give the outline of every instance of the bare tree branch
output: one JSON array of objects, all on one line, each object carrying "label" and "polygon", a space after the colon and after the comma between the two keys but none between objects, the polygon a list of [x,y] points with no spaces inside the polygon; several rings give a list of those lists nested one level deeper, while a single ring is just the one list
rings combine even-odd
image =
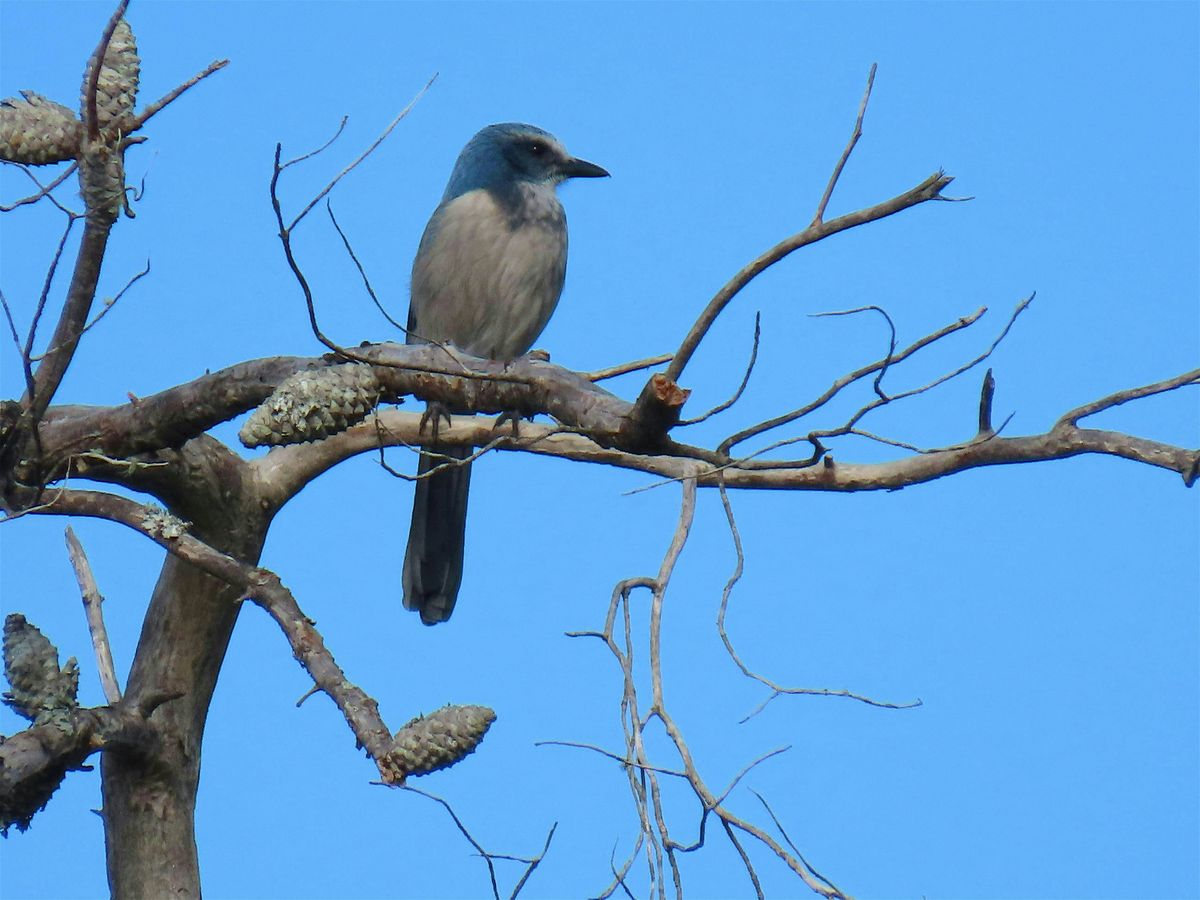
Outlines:
[{"label": "bare tree branch", "polygon": [[308,160],[322,153],[330,147],[342,134],[348,122],[349,115],[343,115],[335,132],[324,144],[314,150],[292,159],[284,163],[281,168],[285,170],[290,167]]},{"label": "bare tree branch", "polygon": [[870,97],[877,69],[877,63],[873,63],[870,69],[866,86],[859,108],[852,136],[837,163],[824,193],[818,205],[812,224],[820,224],[823,220],[826,208],[842,172],[857,142],[861,136],[865,114]]},{"label": "bare tree branch", "polygon": [[97,585],[84,549],[70,526],[66,527],[65,534],[69,557],[78,581],[94,649],[98,671],[105,697],[110,705],[115,705],[122,700],[102,610],[103,598]]},{"label": "bare tree branch", "polygon": [[814,313],[810,317],[818,318],[847,316],[870,311],[877,312],[883,317],[889,328],[890,333],[888,349],[872,385],[874,391],[879,398],[888,399],[881,386],[882,380],[894,358],[896,346],[896,327],[891,317],[884,308],[877,305],[869,305],[861,307],[845,310]]},{"label": "bare tree branch", "polygon": [[10,212],[22,206],[36,203],[42,199],[49,198],[63,212],[70,216],[78,216],[78,214],[71,211],[60,205],[52,196],[52,192],[78,169],[78,163],[74,162],[69,165],[52,181],[44,187],[27,165],[5,161],[20,168],[40,189],[34,194],[18,200],[8,205],[0,204],[0,212]]},{"label": "bare tree branch", "polygon": [[248,565],[214,549],[187,532],[187,523],[123,497],[92,491],[62,489],[53,491],[53,507],[45,512],[100,518],[122,524],[142,534],[190,564],[240,590],[269,613],[286,635],[294,654],[321,689],[333,699],[360,743],[374,761],[385,783],[402,784],[407,773],[393,753],[393,735],[379,718],[377,702],[348,680],[327,649],[320,634],[275,574],[263,568]]},{"label": "bare tree branch", "polygon": [[859,368],[838,378],[821,396],[799,408],[746,428],[724,439],[718,447],[718,453],[726,453],[733,447],[752,437],[801,418],[824,406],[846,387],[867,376],[883,370],[905,360],[920,350],[951,334],[969,327],[979,320],[988,311],[985,306],[972,313],[923,337],[898,353],[890,353],[881,360]]},{"label": "bare tree branch", "polygon": [[[327,199],[326,204],[327,212],[332,223],[347,252],[357,269],[370,298],[383,317],[403,334],[407,334],[407,328],[392,317],[383,306],[376,293],[363,266],[344,232],[333,213],[331,200]],[[309,154],[301,159],[311,156],[320,151],[314,151],[314,154]],[[343,126],[346,121],[344,117]]]},{"label": "bare tree branch", "polygon": [[608,379],[658,365],[668,361],[672,358],[672,354],[661,354],[655,356],[594,371],[586,374],[585,377],[590,381],[595,382]]},{"label": "bare tree branch", "polygon": [[226,59],[220,59],[212,62],[204,69],[170,91],[160,99],[146,106],[141,113],[135,117],[126,131],[131,132],[140,130],[146,122],[188,90],[200,82],[229,65],[230,61]]},{"label": "bare tree branch", "polygon": [[[292,220],[283,230],[289,234],[302,221],[316,204],[322,199],[348,174],[372,154],[394,129],[411,111],[429,89],[438,76],[436,72],[410,101],[379,135],[373,143],[369,146],[353,161],[344,168],[320,191],[312,199]],[[278,171],[272,183],[278,180]],[[278,166],[278,153],[276,153],[276,163]]]},{"label": "bare tree branch", "polygon": [[882,219],[911,207],[940,197],[941,191],[954,180],[940,171],[933,174],[907,192],[871,207],[848,214],[826,222],[817,223],[781,242],[746,265],[712,298],[681,344],[665,374],[668,379],[677,382],[688,362],[719,315],[746,285],[768,268],[802,247],[812,244],[845,230]]},{"label": "bare tree branch", "polygon": [[1064,414],[1058,421],[1056,429],[1061,426],[1074,426],[1081,419],[1130,401],[1174,390],[1180,387],[1200,385],[1200,369],[1195,369],[1172,378],[1139,387],[1119,391],[1100,399],[1076,408]]},{"label": "bare tree branch", "polygon": [[527,858],[489,852],[474,838],[448,802],[440,797],[410,785],[403,785],[402,789],[430,799],[442,806],[448,813],[463,836],[484,860],[488,869],[493,897],[498,900],[500,896],[493,860],[500,859],[524,863],[527,867],[516,883],[510,896],[511,900],[515,900],[547,853],[557,828],[557,822],[551,825],[541,852],[536,857]]},{"label": "bare tree branch", "polygon": [[757,359],[761,329],[761,318],[760,313],[756,312],[751,353],[741,382],[735,392],[730,398],[698,417],[682,420],[678,423],[680,427],[698,424],[732,407],[742,396],[748,384]]}]

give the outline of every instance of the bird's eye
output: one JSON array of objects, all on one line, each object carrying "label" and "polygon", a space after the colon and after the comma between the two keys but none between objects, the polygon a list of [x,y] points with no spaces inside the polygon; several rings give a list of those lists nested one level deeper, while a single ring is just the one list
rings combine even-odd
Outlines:
[{"label": "bird's eye", "polygon": [[547,148],[544,144],[537,142],[532,142],[528,148],[530,153],[531,153],[535,156],[541,156],[545,154]]}]

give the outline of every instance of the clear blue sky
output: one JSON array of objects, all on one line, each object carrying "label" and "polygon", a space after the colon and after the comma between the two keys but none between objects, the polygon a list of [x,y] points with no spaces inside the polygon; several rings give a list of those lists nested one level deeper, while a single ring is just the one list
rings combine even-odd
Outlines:
[{"label": "clear blue sky", "polygon": [[[218,56],[234,63],[154,121],[128,172],[147,186],[135,220],[118,224],[101,288],[110,295],[150,257],[153,270],[86,340],[59,400],[113,405],[249,357],[320,353],[275,238],[266,190],[274,142],[297,154],[322,143],[349,114],[343,140],[284,185],[293,209],[370,140],[435,71],[437,83],[376,155],[339,188],[333,202],[388,305],[402,316],[415,244],[460,147],[480,125],[517,119],[545,127],[614,178],[565,186],[572,253],[564,302],[540,343],[562,364],[585,370],[674,349],[704,301],[747,260],[807,223],[851,127],[870,63],[880,65],[865,132],[829,209],[836,215],[898,194],[942,166],[972,203],[928,205],[804,250],[757,281],[732,307],[685,375],[696,412],[727,396],[740,376],[756,309],[764,316],[760,363],[744,402],[687,439],[704,443],[804,401],[887,346],[877,319],[812,319],[810,313],[878,302],[893,313],[902,344],[986,304],[985,321],[889,378],[894,389],[918,384],[984,348],[1020,297],[1038,297],[994,358],[997,409],[1011,434],[1038,433],[1079,403],[1193,368],[1200,359],[1197,4],[454,5],[135,2],[130,14],[143,56],[142,98],[153,99]],[[782,698],[746,725],[737,724],[764,696],[725,658],[712,623],[734,556],[716,494],[705,494],[667,603],[667,696],[711,785],[721,785],[762,752],[791,744],[744,782],[765,795],[811,863],[859,897],[1200,897],[1200,531],[1196,496],[1172,473],[1105,457],[1064,462],[976,471],[897,493],[734,495],[748,562],[730,614],[730,632],[751,664],[785,684],[840,688],[925,706],[900,713],[835,699]],[[508,453],[476,467],[465,585],[453,622],[428,630],[400,609],[399,574],[412,487],[357,459],[310,486],[277,519],[263,559],[291,587],[351,678],[375,696],[392,727],[447,702],[490,704],[500,718],[475,757],[418,785],[446,797],[489,850],[532,855],[553,821],[561,823],[550,854],[527,888],[528,897],[580,897],[600,891],[637,834],[624,776],[614,764],[582,751],[532,746],[548,738],[620,747],[618,674],[600,644],[569,641],[562,632],[600,627],[615,581],[656,571],[678,511],[674,486],[626,497],[648,477]],[[311,684],[264,613],[246,607],[215,697],[206,741],[198,829],[206,895],[212,898],[476,897],[487,892],[486,871],[438,806],[381,787],[328,699],[292,704]],[[106,894],[98,774],[73,774],[29,832],[3,841],[0,892],[6,898],[96,897]],[[103,702],[59,520],[28,518],[1,528],[3,612],[23,611],[81,664],[83,702]],[[73,106],[109,3],[0,3],[0,95],[31,88]],[[119,670],[126,671],[163,551],[113,525],[76,522],[103,591]],[[315,216],[297,239],[327,333],[344,344],[395,337],[366,300],[335,235]],[[974,434],[979,373],[867,421],[872,430],[930,447]],[[26,324],[59,226],[47,209],[0,217],[0,283]],[[1187,446],[1200,445],[1196,391],[1126,405],[1092,423]],[[689,897],[750,897],[750,885],[719,830],[683,863]],[[770,897],[808,897],[806,889],[760,847],[751,851]],[[669,785],[674,836],[695,838],[696,803]],[[897,451],[852,442],[834,447],[840,460],[886,460]],[[21,392],[14,350],[0,340],[3,395]],[[768,825],[752,794],[739,788],[732,807]],[[22,195],[24,184],[0,171],[3,200]],[[632,399],[638,376],[613,386]],[[519,868],[500,864],[509,890]],[[644,866],[630,883],[645,897]],[[0,731],[22,726],[4,710]],[[660,765],[677,762],[656,740]]]}]

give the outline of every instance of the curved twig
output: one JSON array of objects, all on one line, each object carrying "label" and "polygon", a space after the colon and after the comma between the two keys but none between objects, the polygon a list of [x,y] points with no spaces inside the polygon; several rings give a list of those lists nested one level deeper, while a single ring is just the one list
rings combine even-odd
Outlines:
[{"label": "curved twig", "polygon": [[96,141],[99,137],[99,128],[97,110],[97,98],[99,78],[112,37],[128,6],[129,0],[120,0],[103,31],[100,40],[89,61],[88,77],[84,100],[83,117],[89,140]]},{"label": "curved twig", "polygon": [[681,420],[677,425],[681,427],[698,424],[732,407],[741,397],[747,386],[757,360],[761,330],[760,328],[761,314],[756,311],[751,353],[741,382],[732,396],[727,400],[699,416],[694,418]]}]

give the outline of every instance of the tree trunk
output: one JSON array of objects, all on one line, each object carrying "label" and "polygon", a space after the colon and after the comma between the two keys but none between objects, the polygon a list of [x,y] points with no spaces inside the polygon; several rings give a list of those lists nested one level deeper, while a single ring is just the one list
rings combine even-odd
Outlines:
[{"label": "tree trunk", "polygon": [[[145,752],[105,751],[101,763],[107,869],[113,898],[200,898],[201,892],[194,820],[205,722],[224,656],[240,609],[240,591],[168,554],[153,592],[126,687],[125,702],[138,706],[164,695],[182,695],[158,704],[149,718],[158,738]],[[239,460],[203,437],[186,445],[175,461],[186,486],[172,497],[173,512],[193,519],[192,532],[212,546],[249,563],[257,562],[274,509],[266,510]]]}]

